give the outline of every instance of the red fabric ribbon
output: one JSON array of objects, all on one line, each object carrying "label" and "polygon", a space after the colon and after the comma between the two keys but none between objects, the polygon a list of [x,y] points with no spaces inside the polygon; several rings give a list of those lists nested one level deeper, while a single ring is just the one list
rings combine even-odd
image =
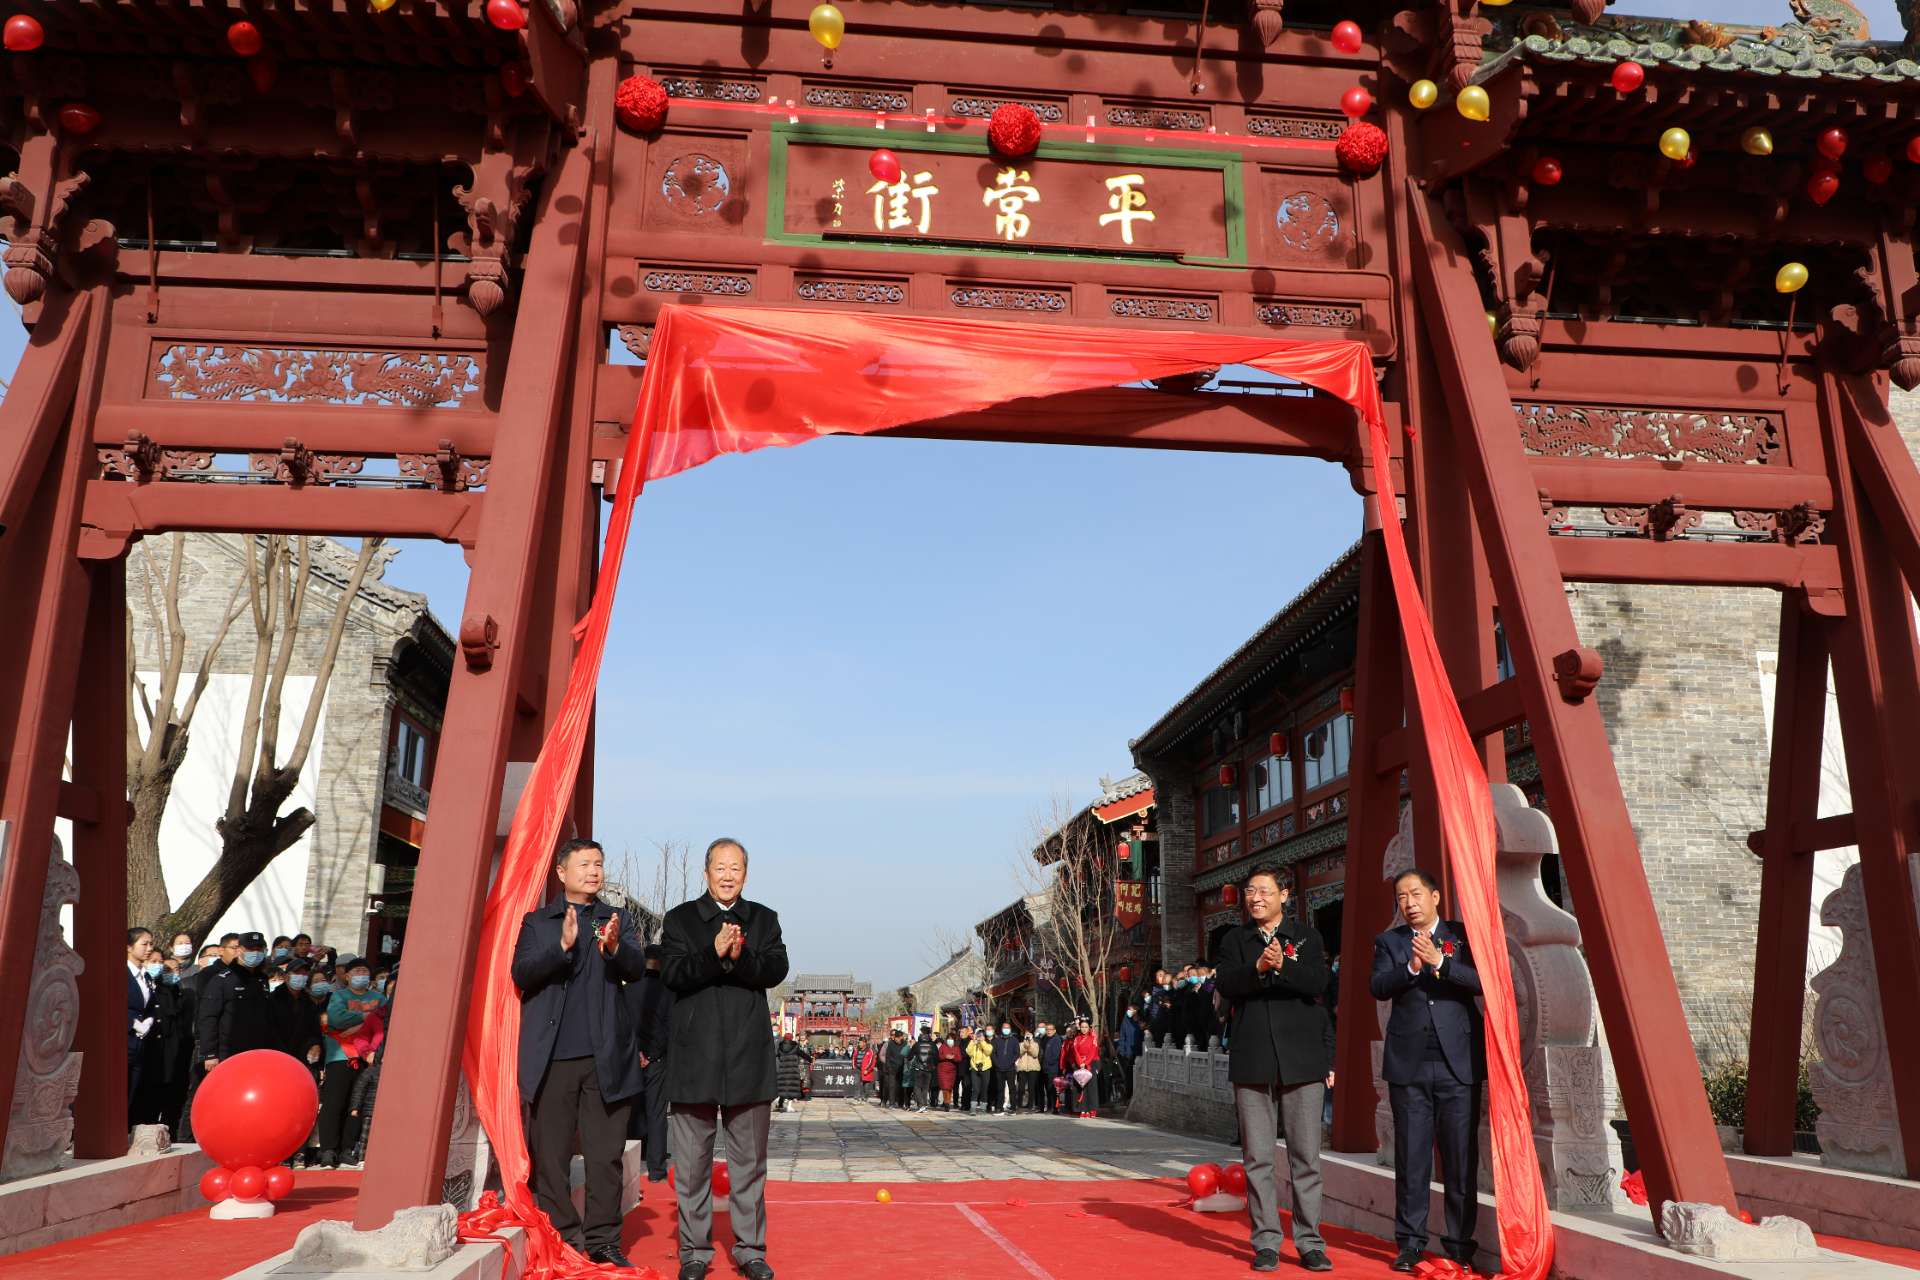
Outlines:
[{"label": "red fabric ribbon", "polygon": [[[1356,408],[1367,434],[1376,490],[1392,499],[1388,437],[1369,352],[1363,344],[926,318],[667,305],[659,315],[621,471],[591,608],[574,630],[578,645],[563,702],[521,797],[486,909],[464,1064],[476,1107],[501,1166],[507,1209],[528,1229],[528,1280],[593,1274],[597,1270],[560,1242],[529,1194],[516,1065],[520,1004],[509,974],[510,951],[522,915],[539,904],[577,776],[635,502],[646,480],[668,476],[725,454],[797,444],[831,434],[865,434],[987,408],[1016,399],[1108,387],[1236,363],[1250,365],[1338,397]],[[1439,807],[1470,942],[1485,961],[1480,969],[1487,1008],[1490,1109],[1501,1243],[1509,1277],[1540,1280],[1551,1258],[1552,1236],[1534,1148],[1494,875],[1494,825],[1487,783],[1442,666],[1397,518],[1380,521],[1411,667],[1424,747],[1433,758]]]}]

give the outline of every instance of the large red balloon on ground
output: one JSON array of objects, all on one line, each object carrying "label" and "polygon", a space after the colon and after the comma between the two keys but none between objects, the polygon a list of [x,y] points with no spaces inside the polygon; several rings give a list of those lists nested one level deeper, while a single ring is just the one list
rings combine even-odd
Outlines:
[{"label": "large red balloon on ground", "polygon": [[1207,1163],[1191,1166],[1186,1179],[1190,1192],[1197,1200],[1213,1194],[1219,1189],[1222,1171],[1218,1165]]},{"label": "large red balloon on ground", "polygon": [[253,1050],[222,1061],[205,1077],[196,1093],[192,1109],[192,1131],[202,1150],[227,1169],[272,1167],[299,1149],[311,1130],[317,1110],[317,1090],[308,1068],[290,1055],[274,1050]]},{"label": "large red balloon on ground", "polygon": [[713,1166],[711,1183],[712,1193],[716,1196],[726,1196],[730,1194],[730,1174],[726,1163],[717,1163]]}]

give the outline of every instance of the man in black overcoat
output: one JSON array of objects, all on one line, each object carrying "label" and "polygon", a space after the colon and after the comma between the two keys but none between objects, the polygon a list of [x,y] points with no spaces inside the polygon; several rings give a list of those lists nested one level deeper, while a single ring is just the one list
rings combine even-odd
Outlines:
[{"label": "man in black overcoat", "polygon": [[662,925],[663,979],[675,995],[668,1060],[669,1134],[679,1211],[679,1280],[702,1280],[712,1263],[712,1160],[717,1129],[724,1129],[731,1186],[732,1259],[745,1280],[773,1280],[766,1258],[764,1187],[776,1066],[767,992],[787,978],[789,961],[776,912],[741,897],[747,875],[747,852],[737,840],[722,838],[708,846],[705,861],[706,894],[671,909]]},{"label": "man in black overcoat", "polygon": [[1482,1017],[1476,999],[1482,989],[1461,923],[1440,919],[1440,892],[1435,878],[1418,868],[1402,874],[1395,882],[1395,898],[1406,923],[1376,937],[1370,988],[1375,999],[1393,1001],[1384,1043],[1383,1068],[1395,1125],[1396,1214],[1395,1231],[1399,1252],[1391,1265],[1394,1271],[1411,1272],[1421,1263],[1426,1248],[1433,1152],[1437,1133],[1444,1170],[1446,1227],[1443,1243],[1448,1256],[1465,1267],[1472,1261],[1477,1210],[1478,1150],[1476,1134],[1485,1069]]},{"label": "man in black overcoat", "polygon": [[[510,970],[522,1002],[518,1062],[520,1096],[531,1109],[528,1131],[534,1196],[558,1233],[593,1262],[630,1268],[620,1243],[623,1161],[630,1103],[643,1084],[631,1019],[622,1008],[621,982],[638,979],[644,971],[644,944],[628,918],[596,897],[605,882],[602,847],[590,840],[569,839],[556,852],[554,866],[563,894],[523,916]],[[585,1170],[584,1213],[575,1208],[569,1175],[577,1133]]]},{"label": "man in black overcoat", "polygon": [[1324,943],[1312,925],[1283,917],[1290,890],[1280,869],[1266,864],[1251,870],[1241,892],[1250,921],[1231,930],[1219,945],[1217,987],[1234,1005],[1228,1076],[1233,1085],[1245,1165],[1255,1271],[1277,1271],[1283,1237],[1279,1219],[1275,1146],[1281,1135],[1286,1139],[1292,1191],[1292,1231],[1301,1266],[1310,1271],[1332,1270],[1320,1229],[1322,1190],[1320,1151],[1325,1080],[1331,1066],[1326,1046],[1326,1010],[1317,1002],[1327,983]]},{"label": "man in black overcoat", "polygon": [[635,1107],[628,1135],[641,1139],[650,1182],[666,1181],[668,1116],[667,1071],[674,994],[661,977],[664,954],[659,944],[646,946],[646,968],[641,980],[627,985],[625,992],[636,1032],[644,1083],[641,1100]]}]

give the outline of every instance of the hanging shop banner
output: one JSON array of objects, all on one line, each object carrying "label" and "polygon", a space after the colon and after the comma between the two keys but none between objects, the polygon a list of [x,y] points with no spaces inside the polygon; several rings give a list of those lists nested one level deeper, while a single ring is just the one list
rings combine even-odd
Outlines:
[{"label": "hanging shop banner", "polygon": [[1140,880],[1116,880],[1115,885],[1115,916],[1122,928],[1133,928],[1143,920],[1145,909],[1145,882]]}]

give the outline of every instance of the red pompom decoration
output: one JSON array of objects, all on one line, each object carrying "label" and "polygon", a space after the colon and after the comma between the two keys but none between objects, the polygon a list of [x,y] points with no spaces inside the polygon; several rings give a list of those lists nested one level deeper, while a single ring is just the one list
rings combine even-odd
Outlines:
[{"label": "red pompom decoration", "polygon": [[634,75],[622,80],[616,91],[616,113],[622,125],[639,132],[650,132],[657,129],[663,124],[667,114],[668,96],[663,86],[656,80],[648,76]]},{"label": "red pompom decoration", "polygon": [[1371,94],[1361,86],[1354,86],[1344,92],[1341,99],[1341,106],[1343,113],[1350,118],[1357,119],[1364,116],[1372,106]]},{"label": "red pompom decoration", "polygon": [[1645,82],[1645,69],[1639,63],[1624,61],[1616,64],[1610,75],[1610,84],[1618,92],[1624,94],[1637,91]]},{"label": "red pompom decoration", "polygon": [[1346,127],[1336,144],[1335,153],[1341,164],[1350,171],[1363,176],[1375,173],[1381,166],[1388,152],[1388,139],[1384,130],[1370,123],[1356,122]]},{"label": "red pompom decoration", "polygon": [[1531,172],[1532,180],[1539,185],[1548,186],[1557,185],[1563,177],[1562,165],[1553,157],[1541,157],[1534,164]]},{"label": "red pompom decoration", "polygon": [[41,23],[34,17],[24,14],[18,14],[8,18],[0,32],[0,41],[7,50],[15,52],[30,52],[40,47],[44,41],[44,30]]},{"label": "red pompom decoration", "polygon": [[997,154],[1007,157],[1023,157],[1034,152],[1041,138],[1041,125],[1036,113],[1029,107],[1016,103],[1003,103],[993,113],[989,120],[988,137],[991,148]]},{"label": "red pompom decoration", "polygon": [[1882,185],[1891,178],[1893,171],[1893,162],[1886,156],[1882,154],[1871,157],[1863,163],[1862,170],[1864,175],[1871,184]]},{"label": "red pompom decoration", "polygon": [[92,133],[102,122],[101,112],[85,103],[68,103],[60,108],[57,117],[62,132],[69,135],[83,137]]},{"label": "red pompom decoration", "polygon": [[252,23],[244,20],[235,22],[229,26],[226,36],[229,47],[236,54],[242,57],[251,57],[260,52],[263,42],[260,30]]},{"label": "red pompom decoration", "polygon": [[488,22],[500,31],[515,32],[523,29],[527,22],[527,13],[517,0],[487,0],[485,11]]},{"label": "red pompom decoration", "polygon": [[1350,20],[1342,20],[1333,27],[1331,35],[1331,42],[1336,50],[1342,53],[1351,54],[1359,51],[1363,38],[1362,32],[1358,24]]}]

